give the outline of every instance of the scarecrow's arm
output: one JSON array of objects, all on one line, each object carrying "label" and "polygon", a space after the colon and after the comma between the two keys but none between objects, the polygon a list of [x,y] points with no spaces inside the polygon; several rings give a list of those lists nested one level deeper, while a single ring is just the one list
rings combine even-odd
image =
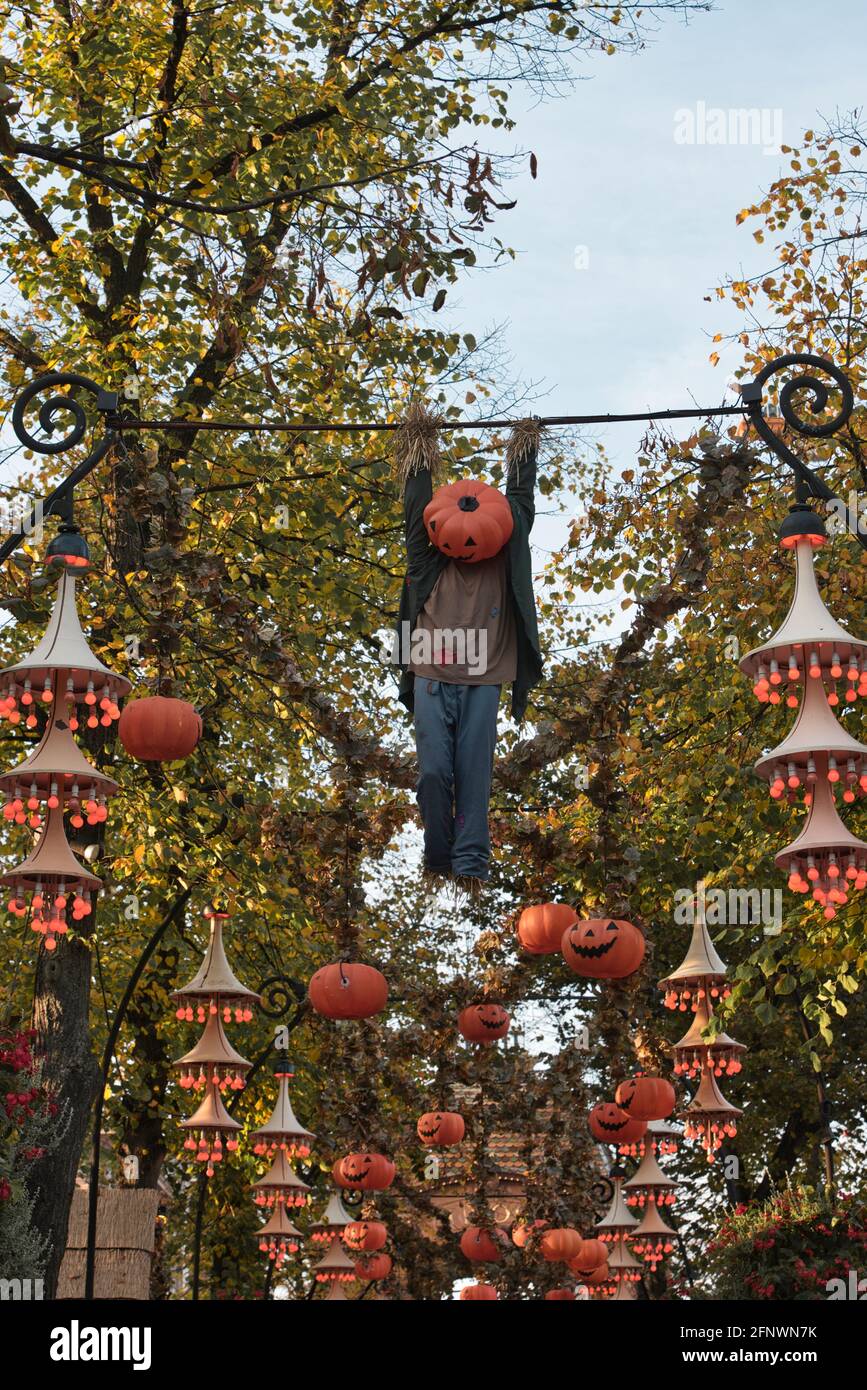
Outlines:
[{"label": "scarecrow's arm", "polygon": [[423,517],[425,508],[432,497],[432,483],[431,474],[428,469],[422,469],[407,476],[404,491],[404,511],[405,541],[408,570],[411,577],[415,577],[429,560],[434,548],[429,540]]}]

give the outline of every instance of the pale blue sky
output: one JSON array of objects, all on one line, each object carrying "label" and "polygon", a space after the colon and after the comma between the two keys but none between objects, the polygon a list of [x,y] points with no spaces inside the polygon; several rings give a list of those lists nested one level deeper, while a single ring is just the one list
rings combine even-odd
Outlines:
[{"label": "pale blue sky", "polygon": [[[507,189],[519,206],[497,223],[497,234],[520,253],[515,263],[467,278],[451,310],[464,331],[502,323],[515,376],[540,381],[549,392],[536,407],[540,413],[612,412],[718,402],[738,360],[733,348],[714,369],[708,361],[713,333],[741,326],[736,309],[702,300],[727,273],[755,273],[771,263],[772,247],[754,243],[750,226],[735,226],[736,211],[752,202],[784,168],[788,158],[753,145],[688,145],[675,142],[675,112],[685,108],[762,108],[781,112],[782,143],[797,144],[803,131],[825,117],[863,105],[866,90],[867,6],[857,0],[833,0],[820,6],[801,0],[720,0],[715,12],[662,22],[650,47],[635,56],[588,56],[581,67],[586,77],[561,99],[541,103],[517,87],[512,95],[518,130],[500,141],[499,148],[534,150],[539,160],[539,178],[532,182],[527,168]],[[626,467],[643,430],[619,424],[601,433],[614,462]],[[589,268],[574,269],[575,246],[588,247]]]}]

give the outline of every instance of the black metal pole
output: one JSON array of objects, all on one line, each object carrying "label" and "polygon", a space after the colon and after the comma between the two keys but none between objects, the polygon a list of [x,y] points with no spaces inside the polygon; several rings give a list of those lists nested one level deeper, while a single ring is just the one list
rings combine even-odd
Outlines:
[{"label": "black metal pole", "polygon": [[[12,425],[17,438],[28,448],[43,455],[56,455],[75,447],[84,437],[88,423],[85,409],[73,395],[52,395],[39,408],[39,423],[47,435],[54,433],[57,417],[66,414],[72,415],[74,422],[72,429],[61,438],[52,440],[32,435],[25,425],[24,418],[28,406],[35,397],[58,386],[65,386],[88,393],[95,398],[95,406],[105,422],[106,432],[89,453],[62,482],[41,501],[41,518],[51,515],[80,481],[87,477],[118,442],[116,429],[119,398],[117,393],[107,392],[88,377],[73,373],[56,372],[43,375],[33,381],[16,400],[12,412]],[[13,533],[0,544],[0,565],[13,553],[40,520],[39,509],[31,508],[29,523]]]}]

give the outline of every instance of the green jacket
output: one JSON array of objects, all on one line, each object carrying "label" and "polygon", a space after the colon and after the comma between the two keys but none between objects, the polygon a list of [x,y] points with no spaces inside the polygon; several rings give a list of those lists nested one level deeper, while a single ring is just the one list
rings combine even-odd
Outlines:
[{"label": "green jacket", "polygon": [[[515,721],[521,721],[525,714],[529,692],[541,679],[543,663],[540,648],[533,583],[529,537],[535,516],[536,455],[532,454],[518,465],[513,463],[509,468],[506,495],[514,518],[514,529],[507,547],[509,582],[516,615],[517,645],[517,667],[512,689],[511,713]],[[431,472],[424,470],[408,477],[404,493],[405,542],[408,568],[400,599],[397,629],[398,644],[405,623],[409,624],[409,634],[414,631],[417,620],[443,569],[452,561],[429,541],[423,518],[424,509],[432,496]],[[413,710],[413,678],[403,663],[398,697],[408,710]]]}]

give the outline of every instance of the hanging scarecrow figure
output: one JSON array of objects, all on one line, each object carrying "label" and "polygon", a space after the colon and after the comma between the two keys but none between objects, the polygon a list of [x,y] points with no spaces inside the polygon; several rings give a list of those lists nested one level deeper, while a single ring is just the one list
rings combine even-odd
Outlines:
[{"label": "hanging scarecrow figure", "polygon": [[424,867],[430,877],[450,877],[472,893],[489,877],[490,849],[488,814],[501,687],[512,684],[511,713],[516,722],[523,719],[530,689],[540,680],[542,668],[533,585],[529,537],[535,514],[535,479],[541,427],[533,418],[516,423],[507,442],[507,494],[470,479],[432,490],[439,459],[436,418],[420,405],[412,406],[397,437],[396,460],[403,481],[407,574],[400,601],[396,651],[402,670],[399,698],[414,715],[419,772],[417,798],[424,826]]}]

